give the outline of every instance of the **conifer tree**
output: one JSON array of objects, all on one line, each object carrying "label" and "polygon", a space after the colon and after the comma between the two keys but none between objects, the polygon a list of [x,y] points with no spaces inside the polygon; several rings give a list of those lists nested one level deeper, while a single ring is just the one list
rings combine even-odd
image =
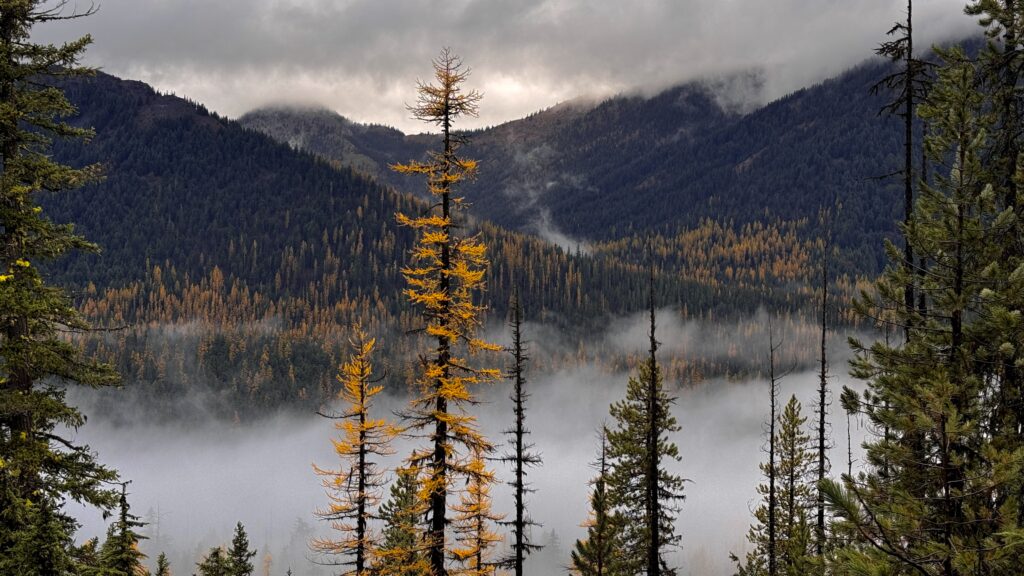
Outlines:
[{"label": "conifer tree", "polygon": [[422,531],[419,526],[424,507],[418,497],[419,486],[418,473],[415,469],[399,468],[396,472],[396,478],[390,488],[389,499],[381,505],[379,515],[384,524],[381,540],[376,550],[373,572],[382,576],[426,576],[431,573],[422,549]]},{"label": "conifer tree", "polygon": [[844,391],[844,407],[864,413],[876,428],[889,431],[866,444],[869,468],[855,478],[845,475],[842,484],[824,481],[826,495],[846,531],[857,535],[857,543],[837,553],[837,568],[947,576],[1021,573],[1023,534],[1016,524],[1014,489],[1021,475],[1021,452],[1007,449],[985,428],[991,418],[986,399],[997,397],[1001,380],[990,371],[1000,364],[987,355],[1001,347],[1008,333],[990,330],[1001,306],[989,298],[992,287],[1010,279],[999,277],[1004,254],[1001,245],[1012,229],[1013,209],[999,204],[1000,192],[986,179],[991,109],[978,89],[976,69],[959,48],[940,53],[944,61],[928,103],[919,109],[931,128],[926,145],[931,162],[944,168],[931,185],[924,186],[915,208],[914,226],[905,233],[931,265],[923,286],[930,304],[926,316],[893,305],[907,276],[902,267],[892,266],[877,283],[877,297],[864,296],[857,304],[863,314],[894,308],[900,324],[917,326],[906,343],[896,346],[880,342],[868,348],[854,341],[858,353],[853,373],[869,381],[867,394]]},{"label": "conifer tree", "polygon": [[139,548],[139,540],[146,538],[137,533],[136,529],[146,525],[130,512],[127,497],[127,481],[121,485],[118,519],[108,528],[107,538],[100,551],[99,558],[104,576],[141,576],[149,574],[142,563],[146,557]]},{"label": "conifer tree", "polygon": [[[881,111],[898,116],[902,120],[904,136],[904,165],[899,173],[903,176],[904,194],[904,227],[910,229],[913,221],[914,190],[916,182],[913,163],[914,125],[917,107],[926,97],[930,81],[928,72],[930,64],[914,56],[913,0],[906,0],[906,20],[897,22],[887,33],[894,38],[881,44],[876,53],[899,64],[901,68],[895,72],[888,75],[872,87],[872,92],[877,93],[884,88],[896,93],[894,97]],[[915,278],[912,274],[904,288],[904,306],[909,309],[914,306]],[[912,244],[904,238],[904,266],[909,270],[915,269],[915,258]]]},{"label": "conifer tree", "polygon": [[454,188],[476,172],[476,162],[458,155],[463,139],[453,131],[453,122],[464,116],[476,116],[480,94],[475,91],[464,92],[462,86],[469,74],[458,57],[446,48],[433,63],[435,84],[419,83],[417,104],[409,108],[414,116],[441,129],[442,150],[431,153],[428,161],[392,166],[399,173],[425,176],[434,203],[420,216],[397,215],[398,223],[417,232],[417,242],[411,253],[411,261],[402,271],[408,285],[404,294],[419,311],[423,324],[420,330],[437,343],[432,353],[422,361],[422,372],[417,380],[418,394],[405,415],[409,431],[427,432],[431,446],[415,450],[409,459],[411,467],[424,470],[420,496],[426,503],[426,552],[433,576],[444,576],[451,549],[447,537],[449,496],[456,476],[468,477],[472,472],[473,453],[492,451],[492,444],[479,432],[475,418],[465,410],[474,402],[471,386],[500,377],[500,370],[473,367],[459,352],[499,351],[498,347],[475,337],[483,307],[473,299],[483,289],[487,262],[486,251],[478,235],[460,236],[456,216],[466,207]]},{"label": "conifer tree", "polygon": [[[25,564],[43,555],[51,558],[54,566],[69,565],[68,548],[58,549],[56,542],[73,534],[75,525],[61,507],[68,498],[107,511],[117,504],[117,493],[107,484],[116,480],[116,473],[100,464],[89,447],[75,444],[67,432],[84,424],[84,415],[66,402],[64,388],[55,385],[56,380],[94,386],[115,384],[118,379],[111,367],[82,358],[78,348],[60,333],[88,329],[63,289],[48,284],[42,270],[46,264],[72,250],[92,250],[96,247],[74,233],[71,225],[52,222],[43,214],[38,202],[43,194],[70,190],[96,180],[100,171],[94,166],[78,169],[55,162],[49,152],[52,138],[88,139],[92,132],[71,126],[64,119],[76,111],[56,85],[63,78],[92,74],[92,70],[77,65],[90,36],[60,45],[39,44],[31,39],[34,26],[84,16],[92,11],[72,13],[68,3],[37,0],[0,0],[0,177],[0,527],[0,571],[28,575],[39,568]],[[45,528],[49,540],[29,538],[28,533],[37,533]],[[32,551],[33,541],[50,549]]]},{"label": "conifer tree", "polygon": [[654,276],[651,270],[649,310],[650,323],[648,359],[640,365],[638,377],[629,379],[625,399],[611,405],[610,413],[617,426],[608,432],[609,454],[613,469],[609,482],[611,500],[623,523],[623,549],[630,552],[623,562],[629,573],[645,573],[649,576],[670,573],[663,556],[666,548],[678,545],[680,538],[675,532],[674,520],[679,508],[676,502],[681,501],[684,479],[667,471],[665,462],[680,460],[677,446],[667,436],[681,429],[669,409],[675,400],[664,391],[661,373],[656,357],[658,343],[655,337]]},{"label": "conifer tree", "polygon": [[[827,416],[830,403],[830,395],[828,387],[828,359],[827,355],[829,266],[832,246],[832,212],[826,209],[821,211],[819,218],[822,230],[822,236],[819,244],[821,251],[821,269],[820,336],[818,397],[817,408],[817,480],[819,484],[825,479],[830,467],[828,456],[829,442],[828,433],[830,426]],[[824,494],[819,486],[816,497],[815,550],[819,559],[824,557],[827,536]]]},{"label": "conifer tree", "polygon": [[508,484],[514,489],[514,500],[515,516],[512,520],[501,523],[511,527],[513,540],[510,555],[503,564],[511,568],[516,576],[522,576],[525,557],[541,547],[530,542],[529,528],[540,526],[529,517],[526,507],[525,495],[534,492],[526,480],[529,468],[539,466],[542,462],[540,455],[533,451],[534,445],[527,440],[530,431],[525,426],[526,402],[530,395],[526,389],[525,365],[528,360],[525,345],[522,339],[522,311],[518,293],[514,293],[512,302],[510,327],[512,328],[513,343],[510,351],[514,363],[506,376],[513,381],[513,389],[511,397],[513,404],[514,426],[505,432],[509,435],[510,451],[503,454],[502,461],[513,464],[514,472],[513,478]]},{"label": "conifer tree", "polygon": [[165,553],[161,552],[157,558],[157,562],[156,571],[153,576],[171,576],[170,565]]},{"label": "conifer tree", "polygon": [[[1002,237],[989,239],[998,242],[1001,255],[990,274],[994,278],[987,299],[992,310],[979,321],[979,328],[986,333],[979,353],[992,368],[990,376],[998,385],[998,392],[991,397],[988,408],[991,414],[988,427],[996,445],[1002,450],[1011,452],[1024,447],[1024,349],[1015,343],[1024,341],[1024,325],[1014,319],[1013,310],[1024,310],[1024,298],[1019,271],[1024,262],[1024,193],[1020,185],[1021,127],[1022,123],[1021,80],[1024,61],[1024,4],[1018,0],[976,0],[969,3],[967,13],[979,16],[990,41],[980,56],[981,76],[991,106],[992,122],[991,151],[987,159],[985,179],[995,189],[997,209],[1012,211],[1014,215]],[[1013,489],[1000,492],[999,501],[1017,500],[1017,527],[1024,527],[1024,477],[1020,477]]]},{"label": "conifer tree", "polygon": [[339,539],[325,538],[314,539],[311,546],[315,551],[341,558],[327,561],[332,564],[353,567],[351,573],[361,576],[368,568],[372,560],[374,541],[370,529],[370,521],[375,517],[374,510],[380,499],[379,489],[383,484],[382,474],[373,460],[393,453],[389,443],[394,434],[393,427],[383,419],[376,419],[369,416],[373,398],[383,390],[383,386],[374,383],[371,357],[375,344],[357,324],[350,340],[351,358],[343,365],[337,378],[342,386],[338,397],[346,404],[340,414],[327,415],[337,420],[336,429],[342,433],[342,437],[334,441],[335,451],[341,461],[341,468],[337,470],[325,469],[314,466],[316,473],[324,477],[323,484],[329,493],[330,505],[316,512],[319,517],[330,522],[332,528],[340,533]]},{"label": "conifer tree", "polygon": [[237,522],[232,541],[231,546],[227,553],[228,560],[230,564],[232,576],[251,576],[254,569],[253,559],[256,555],[256,550],[249,548],[249,540],[242,522]]},{"label": "conifer tree", "polygon": [[607,428],[602,428],[599,437],[599,448],[598,459],[592,464],[598,475],[591,481],[590,510],[588,519],[583,525],[587,530],[586,538],[575,542],[574,548],[571,552],[572,572],[578,576],[618,576],[626,574],[622,570],[621,561],[623,553],[620,540],[621,522],[612,509],[607,488],[607,483],[611,472],[608,457]]},{"label": "conifer tree", "polygon": [[819,562],[814,559],[817,543],[813,541],[810,517],[814,509],[815,487],[812,469],[816,460],[810,437],[804,430],[807,419],[801,415],[801,406],[795,396],[791,396],[780,417],[778,442],[779,456],[777,469],[780,485],[778,500],[778,517],[779,533],[776,545],[780,572],[788,576],[807,575]]},{"label": "conifer tree", "polygon": [[199,572],[199,576],[233,576],[233,567],[231,561],[223,547],[215,547],[210,549],[209,554],[200,562],[196,564]]},{"label": "conifer tree", "polygon": [[494,546],[502,541],[502,537],[493,530],[492,526],[504,517],[492,512],[492,499],[490,495],[490,487],[494,481],[494,475],[487,467],[482,454],[478,450],[470,463],[467,485],[459,504],[452,507],[455,514],[453,528],[460,544],[453,551],[453,555],[464,567],[458,572],[467,576],[485,576],[494,573],[496,568],[500,563],[491,560],[491,553]]},{"label": "conifer tree", "polygon": [[749,528],[747,539],[754,547],[746,556],[742,563],[736,555],[731,555],[732,560],[737,564],[737,576],[746,576],[778,576],[778,533],[777,529],[778,509],[778,467],[776,457],[778,436],[776,431],[777,417],[778,384],[782,375],[777,373],[775,358],[781,344],[776,344],[770,317],[768,322],[769,342],[768,358],[769,388],[768,449],[768,461],[758,466],[768,483],[758,485],[757,490],[766,501],[754,511],[756,523]]}]

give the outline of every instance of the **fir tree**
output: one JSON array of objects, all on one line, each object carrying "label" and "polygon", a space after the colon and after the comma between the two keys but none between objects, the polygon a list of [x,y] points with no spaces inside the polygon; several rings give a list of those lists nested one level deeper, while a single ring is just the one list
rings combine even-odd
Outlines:
[{"label": "fir tree", "polygon": [[510,352],[514,363],[506,376],[513,381],[513,389],[511,399],[513,403],[514,425],[507,432],[511,449],[503,455],[502,461],[512,464],[514,471],[513,479],[508,483],[514,490],[514,501],[515,517],[510,521],[501,523],[511,527],[513,539],[510,555],[503,564],[511,568],[516,576],[522,576],[525,557],[541,547],[530,542],[529,529],[540,525],[530,518],[527,512],[525,496],[534,491],[526,480],[529,468],[539,466],[542,462],[540,455],[533,451],[534,445],[527,440],[530,431],[525,426],[526,412],[526,402],[530,395],[526,389],[525,365],[529,358],[526,354],[526,348],[522,338],[522,311],[518,293],[513,293],[510,326],[512,330],[513,342]]},{"label": "fir tree", "polygon": [[[71,13],[67,2],[44,2],[40,0],[0,0],[0,104],[5,112],[0,115],[0,527],[0,572],[29,575],[40,568],[34,562],[45,556],[51,558],[53,567],[69,565],[69,547],[57,548],[56,543],[74,533],[74,522],[63,513],[62,505],[68,498],[107,511],[117,503],[117,494],[107,484],[116,480],[116,473],[101,465],[88,447],[75,444],[67,434],[85,423],[84,415],[66,402],[64,388],[55,386],[56,380],[94,386],[115,384],[118,379],[112,368],[82,358],[78,348],[61,334],[88,329],[63,289],[48,284],[42,270],[45,265],[72,250],[92,250],[96,247],[74,234],[71,224],[54,223],[43,214],[38,199],[45,193],[71,190],[96,180],[100,171],[94,166],[78,169],[55,162],[49,151],[52,138],[87,139],[92,132],[71,126],[63,120],[76,111],[55,84],[64,78],[92,74],[91,70],[76,64],[91,40],[89,36],[58,46],[32,42],[34,26],[84,16],[92,12]],[[42,530],[52,538],[39,540],[28,536]],[[49,549],[32,551],[32,542]]]},{"label": "fir tree", "polygon": [[381,505],[379,514],[384,526],[380,542],[376,550],[373,572],[382,576],[425,576],[430,574],[429,566],[421,548],[422,532],[418,526],[423,507],[418,497],[419,486],[418,473],[415,469],[399,468],[396,472],[396,478],[390,488],[389,499]]},{"label": "fir tree", "polygon": [[778,445],[779,455],[777,470],[780,486],[778,497],[778,536],[776,544],[778,561],[781,573],[787,576],[807,575],[818,563],[814,559],[817,543],[813,541],[810,517],[814,509],[815,487],[812,469],[816,460],[810,437],[804,430],[806,419],[801,413],[801,404],[792,395],[780,416]]},{"label": "fir tree", "polygon": [[256,549],[249,549],[249,540],[242,522],[238,522],[236,525],[230,549],[228,550],[227,554],[231,569],[232,576],[249,576],[253,573],[254,567],[252,560],[256,554]]},{"label": "fir tree", "polygon": [[161,552],[157,558],[157,562],[156,571],[153,576],[171,576],[170,565],[165,553]]},{"label": "fir tree", "polygon": [[196,564],[199,572],[199,576],[233,576],[233,566],[231,560],[228,556],[223,547],[215,547],[210,549],[209,554],[200,562]]},{"label": "fir tree", "polygon": [[136,528],[142,528],[145,524],[136,516],[131,514],[127,498],[127,481],[121,485],[118,519],[108,528],[107,538],[100,551],[99,560],[105,576],[139,576],[149,574],[142,563],[146,557],[139,548],[139,541],[145,538],[136,532]]},{"label": "fir tree", "polygon": [[603,427],[598,437],[600,445],[598,458],[593,465],[598,475],[591,481],[590,510],[589,516],[583,527],[587,529],[586,539],[576,541],[571,553],[572,571],[579,576],[619,576],[625,574],[622,570],[621,561],[623,553],[619,536],[621,528],[620,521],[610,506],[607,484],[610,473],[610,463],[608,459],[607,430]]},{"label": "fir tree", "polygon": [[330,503],[329,508],[316,511],[318,516],[330,522],[332,528],[341,533],[340,539],[320,538],[314,540],[311,547],[316,551],[341,558],[332,564],[354,567],[351,573],[362,576],[372,561],[374,539],[370,531],[370,521],[375,517],[374,510],[379,501],[383,477],[372,458],[393,454],[389,443],[395,431],[385,420],[371,418],[372,399],[384,389],[373,381],[373,367],[370,359],[376,342],[370,338],[356,325],[350,344],[352,356],[342,367],[338,379],[342,386],[338,396],[346,405],[342,413],[328,416],[337,419],[336,428],[343,433],[343,438],[334,441],[335,452],[343,462],[339,471],[314,467],[316,472],[325,477],[323,484],[329,493]]},{"label": "fir tree", "polygon": [[462,198],[454,194],[457,184],[474,175],[477,163],[458,154],[462,139],[453,130],[453,122],[462,116],[476,116],[480,94],[475,91],[464,92],[461,86],[469,74],[458,57],[446,48],[433,63],[436,84],[420,83],[418,103],[409,108],[415,117],[441,128],[443,150],[431,153],[428,161],[392,166],[400,173],[426,176],[434,204],[421,216],[396,215],[399,223],[417,232],[417,243],[411,253],[411,262],[402,270],[408,286],[404,293],[419,311],[424,324],[422,331],[437,342],[435,350],[422,363],[422,372],[418,380],[418,394],[406,416],[409,431],[428,431],[431,446],[417,450],[408,458],[412,467],[424,470],[420,496],[426,503],[426,550],[432,574],[440,576],[447,574],[446,559],[452,555],[447,536],[448,495],[452,492],[455,476],[470,477],[473,454],[490,452],[493,446],[479,433],[475,418],[465,410],[474,401],[470,386],[499,378],[500,370],[473,367],[457,352],[460,347],[472,353],[484,350],[497,351],[501,349],[475,337],[483,306],[474,302],[474,295],[483,289],[487,262],[486,251],[478,236],[459,236],[456,215],[465,208]]},{"label": "fir tree", "polygon": [[683,499],[683,479],[664,468],[666,461],[680,461],[677,445],[666,436],[681,429],[669,409],[675,401],[663,389],[661,372],[656,357],[658,343],[655,337],[654,282],[651,270],[649,311],[650,323],[648,359],[640,366],[638,377],[629,379],[625,399],[611,405],[610,413],[617,426],[608,433],[610,459],[614,465],[609,484],[612,505],[622,518],[624,530],[623,549],[631,552],[624,562],[629,573],[645,572],[649,576],[670,572],[663,557],[666,548],[678,545],[680,538],[675,532],[674,519],[679,507],[674,503]]}]

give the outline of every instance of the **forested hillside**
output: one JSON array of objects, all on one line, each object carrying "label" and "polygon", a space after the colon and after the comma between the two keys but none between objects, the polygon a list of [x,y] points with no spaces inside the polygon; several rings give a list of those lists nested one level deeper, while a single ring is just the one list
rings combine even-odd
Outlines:
[{"label": "forested hillside", "polygon": [[[144,84],[103,75],[67,85],[68,96],[83,112],[74,122],[96,128],[96,138],[87,145],[58,143],[56,156],[74,165],[102,163],[106,180],[72,194],[46,197],[46,210],[56,222],[73,221],[80,232],[104,248],[100,255],[77,254],[61,261],[55,271],[74,287],[85,313],[101,326],[118,329],[88,337],[88,346],[117,365],[141,394],[174,396],[184,388],[212,391],[216,410],[231,414],[292,404],[315,405],[334,393],[333,375],[348,326],[357,320],[381,334],[415,328],[403,303],[400,269],[411,244],[409,231],[396,225],[393,213],[422,210],[421,201],[239,126],[181,98],[158,94]],[[745,318],[764,305],[783,311],[801,311],[807,291],[786,288],[810,272],[812,247],[799,237],[797,225],[729,231],[707,221],[671,244],[660,240],[655,253],[660,301],[674,303],[690,317]],[[529,236],[480,221],[476,225],[494,260],[487,277],[489,318],[500,323],[513,289],[519,287],[527,318],[553,324],[575,342],[611,316],[632,313],[646,278],[640,245],[610,244],[590,254],[566,251]],[[744,369],[704,358],[677,370],[713,374]],[[387,357],[409,357],[405,339],[385,338]],[[627,361],[597,348],[566,356],[595,356],[610,366]]]},{"label": "forested hillside", "polygon": [[[897,170],[900,141],[896,120],[878,115],[887,97],[871,94],[870,87],[887,74],[889,65],[874,59],[835,78],[796,92],[747,114],[723,109],[710,85],[697,82],[666,90],[652,97],[636,95],[611,98],[598,104],[566,103],[493,128],[473,132],[470,137],[481,164],[479,178],[464,188],[476,213],[503,226],[555,238],[560,233],[580,242],[598,242],[657,234],[677,236],[709,219],[734,229],[753,223],[811,221],[801,234],[806,239],[818,232],[813,222],[819,208],[841,200],[843,208],[835,227],[845,270],[875,275],[883,264],[882,239],[894,235],[899,188],[896,180],[880,178]],[[414,183],[383,169],[388,163],[420,157],[432,141],[428,135],[405,136],[393,129],[355,124],[325,110],[275,108],[254,111],[240,118],[240,123],[328,159],[380,177],[400,189],[417,192]]]}]

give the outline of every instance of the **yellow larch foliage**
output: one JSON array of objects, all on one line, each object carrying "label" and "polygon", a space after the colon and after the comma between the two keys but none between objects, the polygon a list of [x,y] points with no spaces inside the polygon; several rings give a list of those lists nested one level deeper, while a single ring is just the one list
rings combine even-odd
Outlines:
[{"label": "yellow larch foliage", "polygon": [[490,489],[495,480],[494,473],[487,469],[485,460],[481,452],[477,451],[469,463],[468,481],[459,504],[453,507],[456,514],[454,521],[458,544],[452,552],[453,557],[462,564],[458,573],[467,576],[488,576],[494,573],[497,565],[491,558],[494,547],[504,539],[492,527],[505,516],[493,514]]},{"label": "yellow larch foliage", "polygon": [[314,465],[315,472],[320,475],[329,499],[328,507],[316,510],[317,516],[329,522],[337,534],[333,537],[316,538],[311,543],[311,548],[318,553],[342,558],[330,562],[352,567],[346,574],[360,576],[366,572],[374,559],[375,539],[370,523],[380,502],[383,476],[373,459],[393,454],[390,444],[396,433],[396,428],[385,419],[371,417],[372,399],[384,389],[373,376],[373,366],[370,359],[376,343],[357,325],[350,340],[352,357],[341,366],[337,379],[341,387],[337,398],[343,406],[340,413],[326,415],[337,420],[334,427],[342,434],[331,441],[342,464],[338,469],[327,469]]},{"label": "yellow larch foliage", "polygon": [[425,545],[432,572],[437,576],[447,574],[447,560],[453,557],[447,536],[447,500],[456,479],[475,476],[473,455],[492,451],[492,444],[480,434],[475,417],[466,411],[474,402],[472,386],[497,379],[499,370],[477,368],[460,354],[471,355],[481,351],[497,351],[501,348],[475,337],[483,308],[475,299],[483,291],[488,259],[479,234],[462,235],[454,217],[465,208],[462,198],[453,193],[455,185],[476,175],[477,162],[458,156],[463,139],[452,131],[453,121],[462,116],[476,116],[480,93],[463,91],[461,85],[469,75],[459,58],[446,48],[433,63],[435,83],[419,83],[417,105],[409,107],[414,117],[435,125],[442,131],[443,149],[431,153],[427,161],[392,166],[398,173],[426,176],[429,193],[436,199],[426,212],[414,217],[398,213],[397,222],[417,232],[416,246],[410,251],[410,260],[402,270],[407,284],[404,294],[420,315],[419,332],[436,341],[436,346],[422,360],[416,395],[406,416],[408,429],[429,436],[430,445],[414,451],[409,458],[410,465],[424,471],[419,493],[426,511]]}]

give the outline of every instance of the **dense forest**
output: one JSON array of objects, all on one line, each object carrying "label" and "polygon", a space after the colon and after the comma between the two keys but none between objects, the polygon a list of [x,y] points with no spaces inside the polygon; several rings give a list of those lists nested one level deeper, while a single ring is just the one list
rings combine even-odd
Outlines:
[{"label": "dense forest", "polygon": [[[692,390],[741,378],[763,381],[724,418],[756,405],[764,415],[762,476],[744,545],[729,557],[735,576],[832,575],[1014,576],[1024,572],[1024,204],[1020,159],[1024,8],[1009,0],[972,0],[965,11],[979,19],[988,42],[915,50],[914,0],[877,50],[882,59],[753,111],[725,107],[707,84],[689,84],[648,97],[616,97],[593,106],[566,104],[487,130],[458,129],[485,102],[461,56],[444,47],[408,108],[433,134],[408,137],[387,127],[355,125],[319,111],[264,110],[234,123],[194,103],[80,65],[90,37],[57,45],[35,42],[32,28],[93,15],[62,2],[0,0],[0,573],[30,576],[247,576],[262,573],[421,576],[573,573],[582,576],[670,576],[702,569],[679,564],[691,534],[679,530],[694,486],[683,438],[703,433],[681,417],[680,403]],[[244,523],[224,517],[231,539],[206,538],[194,553],[143,552],[143,541],[169,544],[130,504],[136,485],[81,440],[88,415],[132,436],[132,422],[175,423],[180,434],[215,420],[244,433],[314,414],[330,423],[330,459],[306,470],[322,484],[321,505],[296,524],[283,567],[255,545]],[[546,455],[536,415],[568,420],[575,413],[538,393],[538,379],[557,380],[581,368],[622,379],[592,439],[591,481],[558,489],[588,494],[579,534],[564,551],[554,530],[542,537],[536,478],[546,466],[579,467]],[[860,384],[836,387],[838,335],[848,334],[851,374]],[[566,386],[558,401],[582,404],[603,392],[594,381]],[[98,511],[107,530],[102,537],[82,538],[78,507]],[[797,372],[812,373],[816,387],[784,397],[782,385]],[[540,237],[554,229],[586,241],[575,247],[553,245]],[[846,468],[830,457],[842,440],[839,417],[846,417]],[[851,419],[866,423],[855,467]]]}]

